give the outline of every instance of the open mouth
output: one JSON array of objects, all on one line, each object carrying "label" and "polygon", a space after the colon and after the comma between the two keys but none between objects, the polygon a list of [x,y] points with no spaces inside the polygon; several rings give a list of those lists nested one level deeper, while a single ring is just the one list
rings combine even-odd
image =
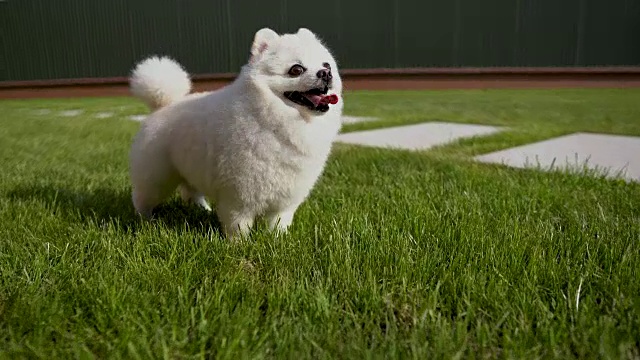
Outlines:
[{"label": "open mouth", "polygon": [[329,104],[336,104],[338,100],[337,95],[327,95],[329,89],[325,85],[324,89],[316,88],[304,92],[296,91],[285,92],[284,96],[291,101],[299,105],[306,107],[311,110],[321,112],[327,112],[329,109]]}]

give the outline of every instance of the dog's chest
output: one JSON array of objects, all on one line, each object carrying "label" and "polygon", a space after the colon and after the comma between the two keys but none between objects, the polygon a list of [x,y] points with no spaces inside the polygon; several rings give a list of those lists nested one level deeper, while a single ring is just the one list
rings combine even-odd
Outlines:
[{"label": "dog's chest", "polygon": [[328,153],[331,145],[331,138],[324,139],[303,134],[299,138],[281,136],[272,133],[255,138],[251,151],[247,152],[246,165],[242,182],[245,188],[240,190],[255,201],[264,202],[270,207],[277,206],[290,200],[306,196],[322,171]]}]

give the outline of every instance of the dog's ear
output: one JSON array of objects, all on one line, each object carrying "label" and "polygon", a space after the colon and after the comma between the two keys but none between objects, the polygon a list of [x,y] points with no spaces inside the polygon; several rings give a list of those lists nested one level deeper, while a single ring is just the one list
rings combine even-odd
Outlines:
[{"label": "dog's ear", "polygon": [[299,36],[304,37],[311,40],[317,40],[317,36],[310,30],[306,28],[299,28],[298,32],[297,33]]},{"label": "dog's ear", "polygon": [[253,59],[261,54],[268,48],[274,44],[280,37],[277,33],[269,28],[263,28],[256,32],[251,49],[251,58]]}]

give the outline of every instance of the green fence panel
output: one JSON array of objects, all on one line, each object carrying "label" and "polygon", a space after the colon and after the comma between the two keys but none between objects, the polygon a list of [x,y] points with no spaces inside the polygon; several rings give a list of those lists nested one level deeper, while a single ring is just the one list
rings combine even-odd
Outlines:
[{"label": "green fence panel", "polygon": [[570,66],[640,66],[640,0],[419,0],[408,1],[356,0],[327,0],[320,3],[278,0],[0,0],[0,81],[126,76],[136,61],[153,54],[168,55],[180,61],[190,72],[195,74],[236,72],[246,62],[254,32],[266,25],[280,32],[290,32],[305,26],[316,32],[336,55],[342,68]]},{"label": "green fence panel", "polygon": [[587,4],[583,16],[585,24],[581,42],[580,65],[640,65],[640,0],[618,0],[609,2],[590,0],[581,0]]}]

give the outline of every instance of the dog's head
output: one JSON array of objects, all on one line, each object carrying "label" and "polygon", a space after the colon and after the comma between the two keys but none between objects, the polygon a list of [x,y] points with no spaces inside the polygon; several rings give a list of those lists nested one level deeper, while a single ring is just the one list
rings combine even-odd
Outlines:
[{"label": "dog's head", "polygon": [[332,106],[341,100],[342,84],[335,59],[330,52],[316,36],[316,35],[306,28],[299,29],[297,33],[280,35],[267,27],[258,31],[255,35],[251,51],[249,64],[253,74],[287,105],[315,115],[321,115],[329,111]]}]

